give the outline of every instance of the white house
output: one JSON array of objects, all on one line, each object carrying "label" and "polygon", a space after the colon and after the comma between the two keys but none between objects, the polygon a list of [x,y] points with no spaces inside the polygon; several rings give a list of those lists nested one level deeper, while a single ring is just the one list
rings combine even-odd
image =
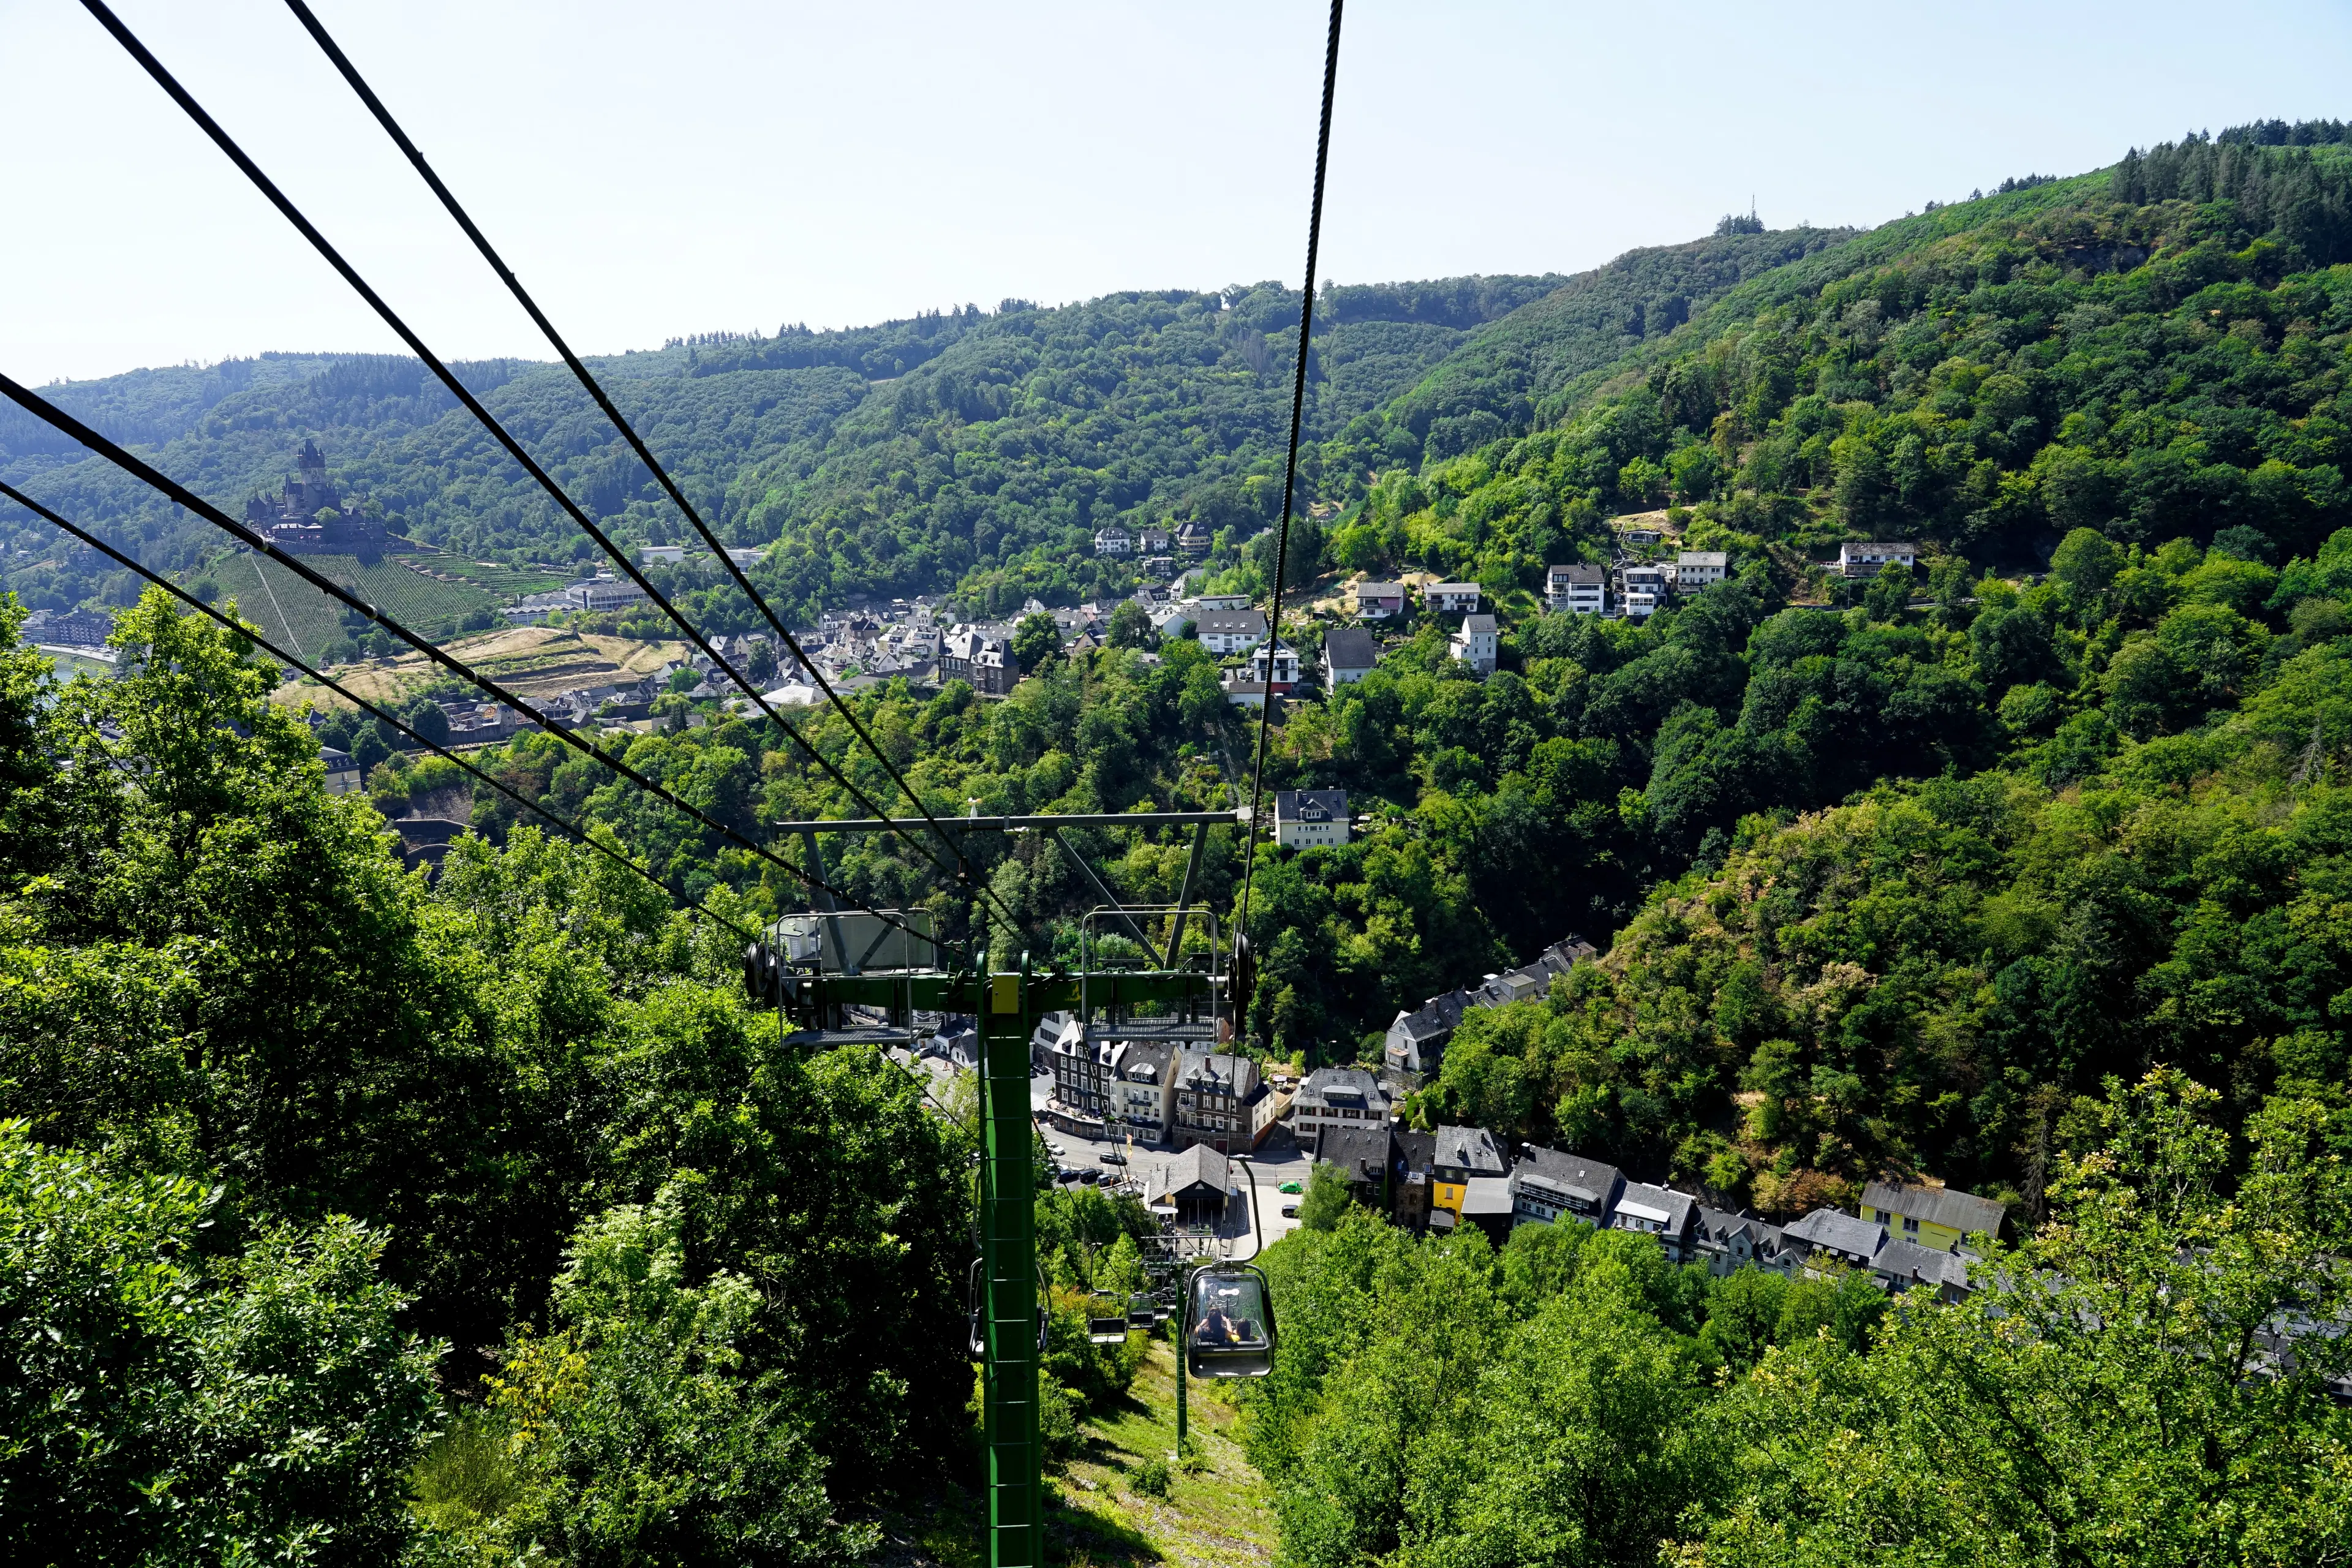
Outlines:
[{"label": "white house", "polygon": [[1435,583],[1423,589],[1423,602],[1428,610],[1436,614],[1472,613],[1479,610],[1481,589],[1476,583]]},{"label": "white house", "polygon": [[1145,555],[1160,555],[1168,553],[1173,547],[1172,536],[1165,529],[1153,526],[1145,526],[1136,534],[1136,549]]},{"label": "white house", "polygon": [[1335,689],[1339,685],[1355,683],[1364,679],[1378,665],[1378,649],[1370,636],[1360,630],[1342,627],[1328,631],[1324,637],[1322,668],[1326,689]]},{"label": "white house", "polygon": [[1307,1076],[1292,1100],[1292,1126],[1297,1142],[1312,1152],[1319,1152],[1321,1134],[1332,1129],[1384,1128],[1391,1116],[1392,1100],[1371,1072],[1353,1068],[1320,1068]]},{"label": "white house", "polygon": [[1554,613],[1599,615],[1604,612],[1606,600],[1606,572],[1597,565],[1576,563],[1551,566],[1548,569],[1546,589],[1547,606]]},{"label": "white house", "polygon": [[599,573],[595,576],[562,589],[563,596],[572,605],[592,611],[621,608],[646,601],[646,594],[633,582],[617,581],[610,573]]},{"label": "white house", "polygon": [[1349,842],[1349,795],[1345,790],[1276,791],[1275,801],[1276,840],[1278,844],[1290,847],[1337,847]]},{"label": "white house", "polygon": [[1272,645],[1260,645],[1250,652],[1249,675],[1251,679],[1270,686],[1276,695],[1286,695],[1297,685],[1299,676],[1299,660],[1297,651],[1288,645],[1276,643]]},{"label": "white house", "polygon": [[1668,590],[1665,568],[1655,564],[1639,563],[1626,566],[1622,574],[1623,606],[1624,613],[1628,617],[1641,618],[1652,614],[1664,602]]},{"label": "white house", "polygon": [[347,752],[336,748],[321,746],[320,755],[325,766],[327,794],[339,795],[355,793],[363,787],[362,773],[355,760]]},{"label": "white house", "polygon": [[1126,529],[1117,524],[1111,524],[1097,531],[1093,537],[1094,550],[1097,555],[1123,557],[1132,552],[1133,538]]},{"label": "white house", "polygon": [[1486,614],[1473,614],[1465,616],[1461,627],[1453,634],[1449,641],[1449,648],[1453,658],[1467,666],[1476,674],[1482,677],[1492,674],[1496,667],[1498,633],[1495,616]]},{"label": "white house", "polygon": [[1200,644],[1213,653],[1226,655],[1248,652],[1265,640],[1268,631],[1266,616],[1253,609],[1202,609],[1194,617]]},{"label": "white house", "polygon": [[1849,542],[1841,545],[1838,562],[1839,573],[1846,578],[1873,577],[1887,566],[1900,564],[1907,570],[1916,566],[1916,548],[1908,542]]},{"label": "white house", "polygon": [[1725,580],[1727,563],[1727,553],[1722,552],[1682,552],[1677,556],[1675,574],[1675,591],[1687,595],[1703,591],[1706,587]]}]

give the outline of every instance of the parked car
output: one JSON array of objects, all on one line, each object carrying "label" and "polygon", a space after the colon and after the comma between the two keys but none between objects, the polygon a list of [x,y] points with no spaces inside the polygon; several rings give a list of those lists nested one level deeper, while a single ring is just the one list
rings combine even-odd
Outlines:
[{"label": "parked car", "polygon": [[1282,1193],[1288,1194],[1296,1194],[1303,1193],[1303,1186],[1299,1181],[1294,1180],[1282,1183],[1278,1190]]},{"label": "parked car", "polygon": [[1295,1203],[1284,1205],[1281,1209],[1282,1217],[1295,1219],[1298,1217],[1300,1205]]},{"label": "parked car", "polygon": [[1128,1157],[1124,1152],[1115,1150],[1103,1152],[1099,1157],[1103,1163],[1108,1165],[1124,1165],[1128,1163]]}]

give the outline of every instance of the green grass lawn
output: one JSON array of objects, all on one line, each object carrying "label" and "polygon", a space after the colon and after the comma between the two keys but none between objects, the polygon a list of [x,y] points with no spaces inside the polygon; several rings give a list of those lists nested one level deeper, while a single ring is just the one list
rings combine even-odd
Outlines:
[{"label": "green grass lawn", "polygon": [[1226,1395],[1231,1385],[1188,1379],[1189,1433],[1197,1447],[1194,1468],[1171,1467],[1171,1492],[1165,1500],[1139,1494],[1131,1484],[1135,1469],[1148,1459],[1166,1460],[1175,1448],[1174,1360],[1170,1344],[1154,1338],[1137,1378],[1124,1398],[1084,1425],[1082,1454],[1063,1475],[1047,1477],[1048,1494],[1058,1494],[1062,1507],[1049,1510],[1055,1561],[1080,1568],[1152,1563],[1209,1568],[1272,1562],[1277,1533],[1267,1487],[1243,1454],[1236,1431],[1239,1411]]},{"label": "green grass lawn", "polygon": [[[1055,1568],[1218,1568],[1272,1563],[1277,1533],[1267,1487],[1244,1456],[1237,1439],[1238,1410],[1220,1387],[1188,1379],[1195,1459],[1191,1468],[1167,1463],[1175,1449],[1174,1364],[1169,1343],[1155,1338],[1127,1395],[1081,1425],[1082,1452],[1064,1470],[1046,1474],[1047,1563]],[[982,1457],[976,1430],[962,1477],[914,1506],[890,1510],[879,1519],[887,1542],[874,1561],[889,1568],[984,1568],[985,1501],[978,1481]],[[1136,1490],[1135,1472],[1152,1460],[1168,1466],[1170,1488],[1164,1500]]]}]

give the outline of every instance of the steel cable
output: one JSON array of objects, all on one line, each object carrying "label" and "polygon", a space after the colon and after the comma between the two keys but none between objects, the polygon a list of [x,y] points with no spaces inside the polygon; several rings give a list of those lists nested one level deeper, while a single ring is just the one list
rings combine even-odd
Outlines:
[{"label": "steel cable", "polygon": [[565,363],[741,591],[840,713],[958,860],[966,881],[971,868],[961,841],[947,829],[804,651],[644,440],[565,340],[372,88],[302,0],[287,0],[289,8],[456,221]]},{"label": "steel cable", "polygon": [[876,910],[711,817],[621,760],[583,740],[513,692],[446,653],[158,470],[1,373],[0,394],[255,551],[291,571],[317,589],[360,614],[452,674],[534,722],[561,742],[625,779],[708,828],[809,886],[927,942],[932,941],[894,917]]},{"label": "steel cable", "polygon": [[[1235,924],[1236,941],[1245,942],[1258,837],[1258,808],[1274,701],[1272,685],[1287,560],[1287,538],[1293,515],[1324,197],[1341,26],[1343,0],[1331,1],[1306,259],[1306,270],[1296,360],[1283,498],[1267,643],[1268,657],[1258,736],[1250,787],[1250,816],[1243,885]],[[1249,998],[1236,998],[1237,1007],[1247,1008]]]},{"label": "steel cable", "polygon": [[[862,807],[908,839],[944,875],[971,886],[969,868],[951,868],[929,848],[911,825],[901,825],[878,807],[833,762],[786,722],[756,688],[703,637],[484,405],[129,28],[101,0],[82,0],[86,8],[247,176],[525,470],[700,650]],[[1012,921],[1011,914],[988,889],[982,894]]]},{"label": "steel cable", "polygon": [[468,774],[660,889],[679,909],[700,914],[748,941],[761,940],[760,935],[688,899],[655,874],[590,834],[585,828],[528,797],[446,747],[429,739],[392,712],[358,695],[299,657],[281,649],[254,627],[237,622],[90,531],[87,531],[15,487],[0,481],[0,492],[82,543],[254,644],[284,665],[295,668],[421,746],[453,763]]}]

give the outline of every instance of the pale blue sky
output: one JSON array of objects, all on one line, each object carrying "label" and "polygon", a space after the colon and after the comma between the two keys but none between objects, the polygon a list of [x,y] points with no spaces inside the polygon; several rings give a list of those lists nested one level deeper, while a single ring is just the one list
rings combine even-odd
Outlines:
[{"label": "pale blue sky", "polygon": [[[703,330],[852,324],[1009,294],[1055,302],[1118,289],[1297,277],[1325,12],[1316,5],[809,5],[592,0],[315,0],[316,9],[579,345],[606,353]],[[1590,268],[1633,246],[1686,240],[1753,195],[1765,221],[1873,224],[2027,171],[2070,173],[2110,162],[2126,146],[2263,116],[2352,118],[2352,8],[2337,5],[1641,5],[1354,3],[1343,53],[1322,271],[1346,281]],[[391,338],[71,0],[0,0],[5,230],[0,230],[0,369],[33,382],[278,349],[392,349]],[[121,0],[117,8],[443,353],[544,354],[529,328],[277,0]]]}]

